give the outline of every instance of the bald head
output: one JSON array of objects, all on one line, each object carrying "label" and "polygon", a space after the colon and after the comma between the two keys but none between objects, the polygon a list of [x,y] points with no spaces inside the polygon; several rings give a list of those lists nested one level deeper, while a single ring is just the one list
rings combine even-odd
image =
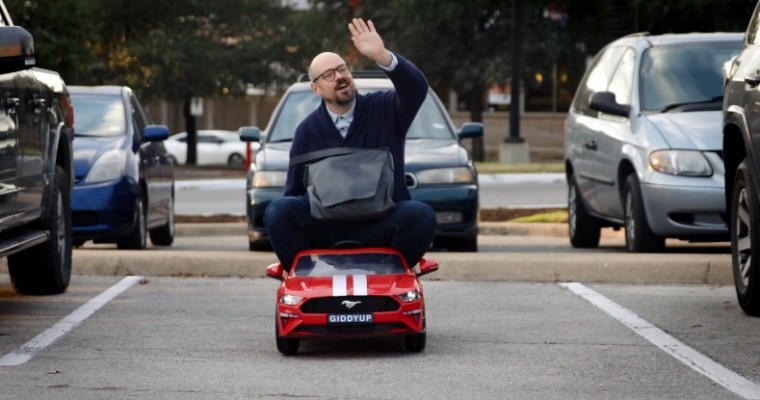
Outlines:
[{"label": "bald head", "polygon": [[308,73],[310,81],[312,81],[321,74],[328,69],[335,68],[340,65],[345,63],[341,56],[335,53],[329,52],[324,52],[317,55],[312,61],[309,68]]}]

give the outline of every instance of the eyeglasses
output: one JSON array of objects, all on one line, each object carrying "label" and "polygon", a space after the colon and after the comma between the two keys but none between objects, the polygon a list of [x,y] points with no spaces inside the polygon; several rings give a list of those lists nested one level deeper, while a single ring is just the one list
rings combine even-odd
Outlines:
[{"label": "eyeglasses", "polygon": [[348,75],[349,71],[348,67],[345,63],[335,68],[329,69],[324,72],[320,75],[315,78],[312,82],[314,83],[321,78],[328,82],[334,81],[336,77],[336,71],[342,75]]}]

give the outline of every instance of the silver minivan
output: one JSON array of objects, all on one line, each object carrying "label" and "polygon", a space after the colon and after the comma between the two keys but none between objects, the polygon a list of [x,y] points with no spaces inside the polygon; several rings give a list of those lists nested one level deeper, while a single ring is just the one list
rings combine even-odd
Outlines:
[{"label": "silver minivan", "polygon": [[738,52],[743,37],[742,33],[691,33],[661,35],[635,34],[621,38],[609,44],[597,54],[580,84],[568,113],[565,136],[565,165],[568,188],[568,221],[570,242],[575,247],[597,247],[602,227],[624,228],[627,250],[633,252],[662,251],[667,237],[693,241],[728,241],[724,186],[724,170],[721,156],[722,134],[723,64]]}]

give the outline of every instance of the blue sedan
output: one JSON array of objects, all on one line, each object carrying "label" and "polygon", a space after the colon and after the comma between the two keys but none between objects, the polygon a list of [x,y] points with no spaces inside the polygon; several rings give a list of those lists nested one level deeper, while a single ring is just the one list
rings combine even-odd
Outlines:
[{"label": "blue sedan", "polygon": [[88,87],[74,86],[69,88],[75,112],[74,168],[75,184],[72,193],[72,215],[74,244],[81,245],[89,239],[97,243],[116,243],[119,249],[142,249],[146,247],[148,234],[153,245],[168,246],[173,243],[175,231],[174,220],[174,170],[163,143],[169,134],[167,126],[153,124],[130,88],[122,86],[108,86]]}]

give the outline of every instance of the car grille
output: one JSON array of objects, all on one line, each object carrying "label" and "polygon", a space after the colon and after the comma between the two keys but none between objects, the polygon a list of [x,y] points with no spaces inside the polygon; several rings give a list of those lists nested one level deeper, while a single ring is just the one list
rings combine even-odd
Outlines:
[{"label": "car grille", "polygon": [[384,324],[352,325],[331,325],[325,326],[303,325],[299,326],[293,333],[327,334],[380,334],[391,332],[407,331],[411,330],[405,325],[400,323],[388,323]]},{"label": "car grille", "polygon": [[[301,311],[306,314],[319,314],[323,313],[338,314],[350,314],[389,311],[396,311],[399,307],[399,303],[386,296],[342,296],[340,297],[334,297],[310,299],[301,307]],[[342,304],[345,301],[355,302],[354,306],[349,308]]]}]

